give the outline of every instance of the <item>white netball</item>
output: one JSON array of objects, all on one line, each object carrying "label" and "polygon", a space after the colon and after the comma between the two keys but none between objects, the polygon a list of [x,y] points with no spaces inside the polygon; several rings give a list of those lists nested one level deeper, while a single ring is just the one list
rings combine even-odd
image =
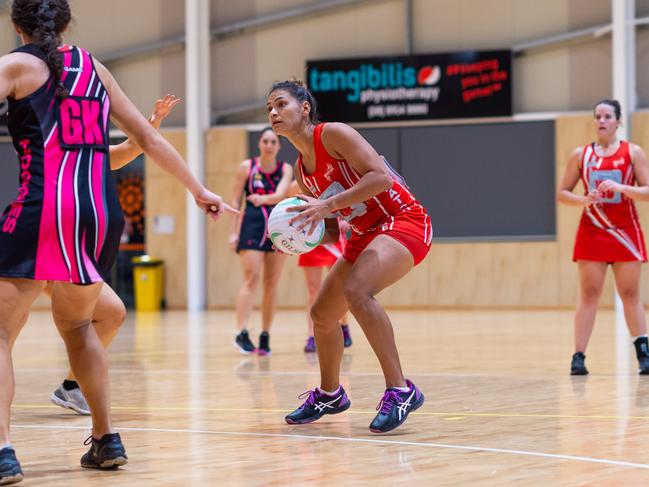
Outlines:
[{"label": "white netball", "polygon": [[298,231],[298,221],[292,225],[288,222],[299,213],[293,212],[287,212],[286,209],[293,206],[299,206],[307,203],[295,197],[291,197],[283,200],[274,207],[269,217],[268,226],[268,234],[275,247],[279,250],[290,255],[297,255],[309,252],[319,245],[324,235],[325,229],[324,221],[320,221],[311,235],[307,234],[308,228]]}]

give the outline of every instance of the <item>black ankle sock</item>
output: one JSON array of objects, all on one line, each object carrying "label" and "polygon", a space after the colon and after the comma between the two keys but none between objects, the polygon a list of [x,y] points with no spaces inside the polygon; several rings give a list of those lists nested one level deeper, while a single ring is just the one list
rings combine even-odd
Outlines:
[{"label": "black ankle sock", "polygon": [[71,390],[80,388],[77,382],[73,380],[67,380],[67,379],[63,381],[63,388],[68,391]]}]

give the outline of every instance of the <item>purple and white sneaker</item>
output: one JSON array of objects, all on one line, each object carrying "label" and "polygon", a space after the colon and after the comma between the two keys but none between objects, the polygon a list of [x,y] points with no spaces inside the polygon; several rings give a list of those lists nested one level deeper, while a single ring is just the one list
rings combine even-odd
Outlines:
[{"label": "purple and white sneaker", "polygon": [[370,431],[374,433],[384,433],[392,430],[398,427],[406,420],[409,413],[419,408],[424,402],[424,396],[421,392],[410,380],[405,379],[409,390],[405,392],[392,388],[387,388],[379,404],[376,408],[379,412],[369,426]]},{"label": "purple and white sneaker", "polygon": [[297,398],[302,399],[306,399],[304,403],[294,411],[285,417],[285,421],[289,424],[304,424],[313,422],[319,419],[326,414],[337,414],[343,412],[349,408],[351,404],[342,386],[339,386],[337,390],[332,394],[324,393],[318,388],[304,392]]}]

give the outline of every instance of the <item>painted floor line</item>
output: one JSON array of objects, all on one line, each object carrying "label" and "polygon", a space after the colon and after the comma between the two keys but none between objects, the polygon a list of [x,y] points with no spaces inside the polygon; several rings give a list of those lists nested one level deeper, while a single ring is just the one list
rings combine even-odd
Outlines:
[{"label": "painted floor line", "polygon": [[[359,443],[395,446],[409,446],[491,453],[496,453],[562,460],[583,462],[642,469],[649,469],[649,464],[637,463],[590,457],[558,454],[477,446],[457,445],[436,443],[387,440],[328,436],[316,436],[292,434],[266,433],[237,432],[186,429],[144,428],[124,427],[126,428],[115,428],[120,431],[172,433],[226,436],[259,437],[295,439],[313,441],[329,441]],[[18,425],[14,424],[13,427],[19,429],[77,430],[88,430],[88,427],[64,425]]]},{"label": "painted floor line", "polygon": [[[588,415],[568,415],[533,413],[497,413],[464,411],[450,412],[418,411],[410,414],[414,416],[450,417],[455,420],[474,417],[505,418],[525,418],[558,419],[599,420],[636,420],[645,421],[649,420],[649,416]],[[264,408],[221,408],[199,407],[151,407],[112,405],[111,409],[115,411],[162,412],[202,412],[211,413],[218,412],[253,413],[264,413],[285,414],[292,411],[292,409]],[[60,410],[60,406],[49,404],[12,404],[12,408],[19,409],[53,409]],[[351,414],[376,415],[376,409],[366,410],[357,408],[346,413]]]}]

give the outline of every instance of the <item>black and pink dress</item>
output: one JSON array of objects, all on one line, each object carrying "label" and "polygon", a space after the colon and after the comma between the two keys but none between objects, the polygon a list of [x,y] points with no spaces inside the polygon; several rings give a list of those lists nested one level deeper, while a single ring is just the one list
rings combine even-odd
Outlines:
[{"label": "black and pink dress", "polygon": [[[124,220],[110,172],[108,138],[110,101],[89,53],[79,47],[65,46],[60,48],[64,68],[62,81],[70,95],[60,101],[56,96],[56,84],[53,76],[31,95],[20,99],[9,99],[9,129],[20,165],[19,187],[17,196],[0,217],[0,276],[88,284],[104,280],[116,257]],[[44,54],[35,45],[26,45],[14,51],[27,53],[44,60]]]}]

